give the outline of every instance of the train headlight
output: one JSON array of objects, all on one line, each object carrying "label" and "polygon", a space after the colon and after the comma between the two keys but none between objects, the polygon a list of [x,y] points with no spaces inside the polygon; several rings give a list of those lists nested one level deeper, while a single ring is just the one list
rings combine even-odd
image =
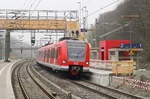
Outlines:
[{"label": "train headlight", "polygon": [[64,60],[61,62],[65,64],[68,62]]},{"label": "train headlight", "polygon": [[88,62],[84,63],[87,65],[90,63]]}]

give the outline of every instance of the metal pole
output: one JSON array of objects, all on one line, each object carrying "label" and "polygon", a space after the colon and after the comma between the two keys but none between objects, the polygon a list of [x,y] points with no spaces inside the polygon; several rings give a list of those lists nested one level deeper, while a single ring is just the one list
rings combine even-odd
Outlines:
[{"label": "metal pole", "polygon": [[140,69],[139,66],[139,53],[137,53],[137,54],[136,58],[137,56],[136,63],[136,68],[137,70]]},{"label": "metal pole", "polygon": [[[32,58],[32,41],[31,43],[31,60]],[[32,39],[32,31],[31,33],[31,41]]]},{"label": "metal pole", "polygon": [[2,58],[2,44],[0,39],[0,61]]},{"label": "metal pole", "polygon": [[9,62],[8,57],[9,59],[10,47],[10,30],[6,30],[5,41],[5,57],[4,61],[7,62]]}]

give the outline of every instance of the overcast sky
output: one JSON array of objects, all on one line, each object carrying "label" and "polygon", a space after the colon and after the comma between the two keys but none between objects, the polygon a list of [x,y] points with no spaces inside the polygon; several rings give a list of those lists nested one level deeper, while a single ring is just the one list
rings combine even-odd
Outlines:
[{"label": "overcast sky", "polygon": [[[87,8],[89,12],[90,13],[94,12],[94,11],[104,7],[109,4],[115,1],[117,0],[115,0],[1,0],[0,7],[0,9],[29,9],[29,8],[33,9],[35,8],[39,10],[79,10],[79,4],[76,2],[80,2],[82,1],[82,6],[87,6]],[[94,24],[95,17],[96,18],[97,18],[99,14],[103,13],[104,11],[108,11],[113,9],[121,2],[118,2],[111,6],[106,8],[105,10],[102,10],[97,13],[92,15],[93,16],[88,17],[88,23],[90,24]],[[117,1],[122,1],[120,0],[119,0]]]},{"label": "overcast sky", "polygon": [[[0,9],[28,9],[30,8],[31,10],[35,10],[36,7],[36,10],[79,10],[79,4],[76,2],[81,2],[81,0],[1,0],[0,5]],[[88,10],[89,14],[94,12],[95,11],[108,5],[117,0],[82,0],[82,6],[86,6]],[[88,23],[90,27],[90,24],[94,24],[96,18],[101,14],[107,11],[113,10],[122,0],[118,0],[118,2],[114,4],[111,6],[110,6],[103,10],[98,11],[98,12],[93,14],[89,17],[88,18]],[[30,44],[30,34],[27,34],[24,38],[24,42],[26,42]],[[16,35],[13,34],[16,39],[18,39],[17,37],[17,33]],[[39,5],[36,4],[40,3],[39,4]]]}]

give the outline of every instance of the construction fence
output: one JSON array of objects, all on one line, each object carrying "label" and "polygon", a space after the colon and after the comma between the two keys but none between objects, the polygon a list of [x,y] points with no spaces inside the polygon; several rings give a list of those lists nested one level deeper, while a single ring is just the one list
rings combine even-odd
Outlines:
[{"label": "construction fence", "polygon": [[91,59],[90,62],[90,66],[91,68],[100,69],[107,70],[111,70],[113,74],[118,75],[120,74],[131,75],[136,68],[136,62],[132,61],[118,61],[104,60],[97,60]]},{"label": "construction fence", "polygon": [[112,76],[112,83],[120,85],[125,85],[129,87],[142,89],[150,91],[150,82],[148,81],[144,81],[133,79],[129,77],[122,77]]}]

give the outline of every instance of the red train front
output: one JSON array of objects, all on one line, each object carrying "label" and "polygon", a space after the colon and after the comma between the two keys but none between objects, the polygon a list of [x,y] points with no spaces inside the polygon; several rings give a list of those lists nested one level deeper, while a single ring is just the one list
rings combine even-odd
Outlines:
[{"label": "red train front", "polygon": [[54,70],[63,71],[68,71],[73,75],[77,75],[81,72],[88,72],[89,70],[89,45],[85,41],[73,40],[62,40],[64,41],[56,42],[58,43],[48,45],[39,49],[38,52],[37,61],[38,63],[51,68]]}]

